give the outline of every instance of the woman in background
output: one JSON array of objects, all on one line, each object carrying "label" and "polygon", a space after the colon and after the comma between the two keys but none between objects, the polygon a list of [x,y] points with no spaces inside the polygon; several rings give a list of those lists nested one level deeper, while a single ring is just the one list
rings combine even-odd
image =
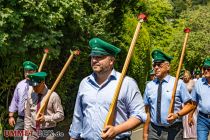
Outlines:
[{"label": "woman in background", "polygon": [[[197,125],[197,111],[195,111],[193,115],[194,121],[195,121],[195,125],[191,126],[189,126],[188,121],[188,115],[185,115],[183,118],[184,136],[183,134],[184,139],[190,140],[198,138],[197,137],[196,129]],[[190,94],[193,88],[194,88],[195,82],[195,81],[191,79],[191,75],[189,71],[187,70],[185,70],[184,73],[183,78],[182,78],[184,83],[185,83],[189,92]]]}]

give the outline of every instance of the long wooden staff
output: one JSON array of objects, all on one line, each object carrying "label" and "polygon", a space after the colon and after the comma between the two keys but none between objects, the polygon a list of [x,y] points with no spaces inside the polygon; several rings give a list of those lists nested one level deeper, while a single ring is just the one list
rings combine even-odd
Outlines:
[{"label": "long wooden staff", "polygon": [[39,67],[38,72],[41,72],[42,68],[47,57],[47,55],[49,51],[47,48],[43,51],[45,52],[42,59],[41,63]]},{"label": "long wooden staff", "polygon": [[133,53],[135,44],[137,40],[140,30],[141,26],[141,23],[146,20],[146,16],[144,14],[140,14],[138,17],[139,21],[135,31],[134,36],[131,43],[128,53],[126,58],[125,63],[123,67],[122,73],[121,73],[119,81],[115,90],[114,96],[112,100],[108,114],[105,121],[104,128],[108,125],[113,125],[113,123],[115,116],[115,110],[117,102],[117,101],[121,87],[122,83],[124,78],[129,64]]},{"label": "long wooden staff", "polygon": [[176,75],[176,77],[172,93],[172,97],[169,108],[169,114],[174,112],[174,106],[176,91],[179,78],[179,76],[181,68],[183,61],[186,48],[187,40],[188,40],[189,32],[192,31],[188,28],[184,29],[184,32],[186,33],[183,45],[181,56],[178,68]]},{"label": "long wooden staff", "polygon": [[36,120],[40,115],[40,113],[43,113],[48,103],[50,97],[53,92],[61,79],[67,68],[71,62],[73,58],[74,55],[78,55],[81,53],[78,51],[74,51],[72,52],[71,50],[71,54],[68,59],[66,63],[58,76],[51,89],[49,90],[48,91],[47,95],[45,96],[40,108],[36,115]]}]

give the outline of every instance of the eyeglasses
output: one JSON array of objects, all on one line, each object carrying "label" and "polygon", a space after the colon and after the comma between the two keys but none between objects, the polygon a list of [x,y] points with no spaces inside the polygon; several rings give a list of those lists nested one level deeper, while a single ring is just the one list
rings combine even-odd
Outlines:
[{"label": "eyeglasses", "polygon": [[210,68],[203,68],[204,71],[207,71],[205,70],[210,71]]},{"label": "eyeglasses", "polygon": [[163,63],[154,63],[153,66],[155,68],[157,66],[161,68],[163,67],[165,63],[161,62]]}]

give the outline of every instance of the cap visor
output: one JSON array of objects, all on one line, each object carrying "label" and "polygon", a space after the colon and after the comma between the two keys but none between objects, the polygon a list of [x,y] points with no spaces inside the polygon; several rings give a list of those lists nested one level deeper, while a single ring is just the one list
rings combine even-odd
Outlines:
[{"label": "cap visor", "polygon": [[161,63],[165,61],[166,60],[154,60],[153,62]]}]

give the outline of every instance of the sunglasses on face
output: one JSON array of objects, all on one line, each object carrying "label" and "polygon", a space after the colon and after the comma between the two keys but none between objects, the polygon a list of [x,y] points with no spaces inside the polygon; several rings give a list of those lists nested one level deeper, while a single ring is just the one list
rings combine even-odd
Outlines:
[{"label": "sunglasses on face", "polygon": [[204,71],[207,71],[205,70],[210,71],[210,68],[203,68]]},{"label": "sunglasses on face", "polygon": [[153,66],[155,68],[157,66],[161,68],[163,67],[164,63],[154,63]]}]

